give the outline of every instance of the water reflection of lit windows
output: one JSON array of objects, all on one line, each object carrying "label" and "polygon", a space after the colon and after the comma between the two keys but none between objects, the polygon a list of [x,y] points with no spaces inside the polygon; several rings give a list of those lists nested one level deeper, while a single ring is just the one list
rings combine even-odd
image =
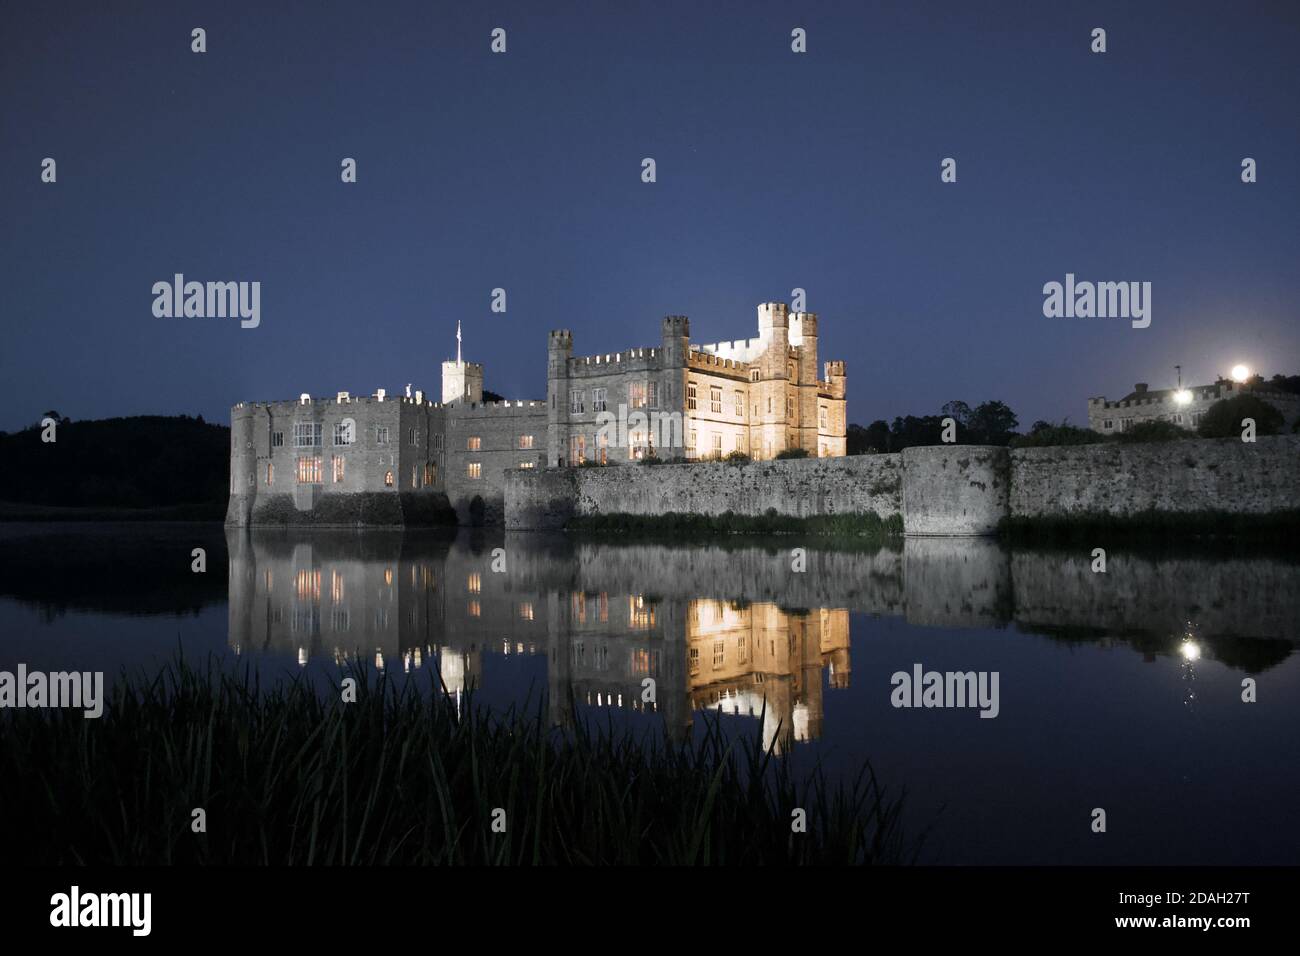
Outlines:
[{"label": "water reflection of lit windows", "polygon": [[386,629],[389,625],[389,609],[380,607],[375,609],[375,625],[377,629]]},{"label": "water reflection of lit windows", "polygon": [[295,607],[290,621],[292,633],[299,633],[314,634],[319,632],[320,628],[319,608],[315,606]]},{"label": "water reflection of lit windows", "polygon": [[340,607],[333,609],[331,615],[331,626],[334,631],[346,631],[350,629],[350,613],[348,608]]},{"label": "water reflection of lit windows", "polygon": [[534,621],[534,610],[532,602],[522,602],[519,607],[519,616],[522,621]]},{"label": "water reflection of lit windows", "polygon": [[722,667],[725,662],[725,640],[715,640],[713,646],[713,667],[716,669]]},{"label": "water reflection of lit windows", "polygon": [[522,642],[516,642],[516,653],[520,655],[524,654],[524,646]]},{"label": "water reflection of lit windows", "polygon": [[386,568],[384,572],[384,581],[387,586],[391,587],[393,582],[393,572],[391,568]]},{"label": "water reflection of lit windows", "polygon": [[299,646],[297,653],[297,662],[300,667],[305,667],[308,661],[308,652],[306,646]]},{"label": "water reflection of lit windows", "polygon": [[384,658],[381,650],[376,650],[375,657],[375,665],[376,669],[383,670],[385,666]]},{"label": "water reflection of lit windows", "polygon": [[651,674],[655,671],[651,650],[647,648],[631,648],[630,672],[634,675],[639,676]]},{"label": "water reflection of lit windows", "polygon": [[607,592],[601,592],[598,597],[598,617],[600,623],[608,623],[609,617],[609,600]]},{"label": "water reflection of lit windows", "polygon": [[606,670],[608,667],[608,646],[602,643],[593,647],[593,667],[597,670]]},{"label": "water reflection of lit windows", "polygon": [[584,642],[580,641],[574,641],[572,645],[573,666],[577,667],[581,667],[585,665],[585,649]]},{"label": "water reflection of lit windows", "polygon": [[267,568],[264,573],[264,587],[267,592],[271,592],[273,589],[273,576],[271,568]]},{"label": "water reflection of lit windows", "polygon": [[481,575],[477,572],[469,574],[467,581],[467,591],[470,593],[481,593]]},{"label": "water reflection of lit windows", "polygon": [[632,629],[648,629],[654,627],[656,622],[655,606],[645,600],[643,595],[629,596],[629,624]]},{"label": "water reflection of lit windows", "polygon": [[573,592],[571,595],[571,610],[573,619],[580,623],[586,623],[586,596],[584,592]]},{"label": "water reflection of lit windows", "polygon": [[318,601],[320,597],[321,581],[321,571],[304,569],[298,571],[296,578],[297,592],[298,599],[302,601]]},{"label": "water reflection of lit windows", "polygon": [[468,615],[476,618],[481,616],[481,603],[477,600],[472,600],[468,602],[467,611]]},{"label": "water reflection of lit windows", "polygon": [[337,571],[331,571],[331,598],[334,603],[337,604],[342,602],[344,593],[343,576]]}]

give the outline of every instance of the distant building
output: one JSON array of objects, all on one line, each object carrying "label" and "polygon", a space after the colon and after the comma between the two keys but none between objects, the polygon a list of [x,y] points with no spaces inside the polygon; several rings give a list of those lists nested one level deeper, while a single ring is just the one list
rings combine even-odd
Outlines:
[{"label": "distant building", "polygon": [[1088,403],[1089,428],[1103,434],[1115,434],[1125,431],[1139,423],[1166,420],[1189,430],[1195,430],[1206,411],[1218,401],[1247,393],[1252,394],[1279,409],[1284,416],[1287,430],[1300,418],[1300,396],[1274,388],[1266,384],[1241,383],[1220,377],[1213,385],[1186,386],[1191,401],[1180,405],[1176,400],[1177,389],[1149,390],[1147,383],[1137,383],[1131,393],[1117,401],[1109,401],[1103,397],[1089,398]]},{"label": "distant building", "polygon": [[429,523],[451,506],[462,523],[497,522],[503,505],[505,470],[638,461],[646,456],[716,458],[738,451],[763,460],[795,448],[820,457],[846,455],[845,363],[826,362],[823,379],[817,375],[817,315],[790,312],[783,303],[759,305],[757,338],[707,345],[692,345],[685,316],[664,318],[659,346],[574,358],[568,330],[550,332],[546,400],[483,401],[484,366],[462,359],[459,325],[456,360],[443,362],[440,403],[418,390],[393,397],[381,389],[366,397],[339,392],[332,398],[237,404],[232,410],[231,495],[227,524],[399,525]]}]

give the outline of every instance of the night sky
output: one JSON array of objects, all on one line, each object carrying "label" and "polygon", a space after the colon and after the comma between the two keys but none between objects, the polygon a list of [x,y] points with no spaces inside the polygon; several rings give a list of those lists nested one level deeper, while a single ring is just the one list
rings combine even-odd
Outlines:
[{"label": "night sky", "polygon": [[[571,328],[577,356],[657,343],[663,314],[688,314],[696,343],[756,335],[755,305],[802,287],[821,320],[820,358],[848,361],[850,422],[936,412],[949,399],[1007,401],[1025,426],[1039,418],[1085,423],[1087,396],[1123,397],[1137,380],[1168,388],[1180,362],[1188,382],[1207,382],[1239,361],[1267,374],[1300,370],[1300,3],[787,2],[445,3],[6,2],[0,8],[0,429],[18,429],[51,408],[75,419],[137,414],[198,414],[224,423],[234,402],[420,386],[437,394],[440,361],[454,355],[456,320],[464,321],[466,358],[486,363],[486,387],[511,397],[544,397],[546,331]],[[189,279],[262,282],[261,327],[247,331],[232,319],[155,319],[151,286],[180,272]],[[1154,321],[1142,331],[1122,319],[1044,318],[1042,285],[1070,273],[1093,281],[1151,281]],[[1090,53],[1090,30],[1107,29],[1108,53]],[[508,53],[489,52],[492,28],[507,29]],[[958,183],[940,183],[942,158],[958,160]],[[807,29],[808,54],[790,52],[793,27]],[[342,158],[358,160],[358,183],[340,182]],[[206,28],[208,53],[191,53],[191,28]],[[489,311],[494,287],[507,289],[508,313]],[[1240,162],[1257,159],[1259,182],[1242,184]],[[42,158],[57,160],[57,183],[41,183]],[[656,159],[658,182],[641,183],[642,158]]]}]

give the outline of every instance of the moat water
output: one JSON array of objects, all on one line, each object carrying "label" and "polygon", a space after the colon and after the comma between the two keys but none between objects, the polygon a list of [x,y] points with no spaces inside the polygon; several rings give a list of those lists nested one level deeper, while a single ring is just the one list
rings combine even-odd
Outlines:
[{"label": "moat water", "polygon": [[[1297,864],[1300,856],[1300,560],[1190,552],[1156,557],[1112,552],[1104,574],[1093,573],[1088,551],[1012,551],[990,540],[919,539],[880,549],[826,550],[815,539],[689,544],[461,532],[458,536],[381,532],[251,533],[201,525],[0,525],[0,669],[150,672],[176,656],[252,664],[266,676],[305,671],[324,680],[355,656],[392,674],[429,678],[436,667],[448,692],[496,708],[529,701],[558,725],[593,716],[632,732],[700,733],[706,711],[715,712],[729,734],[750,735],[804,768],[819,762],[832,774],[853,773],[868,759],[884,785],[905,792],[904,827],[926,835],[921,861],[963,864]],[[996,676],[996,707],[900,707],[896,676],[917,669]],[[206,550],[207,572],[191,572],[193,548]],[[1106,833],[1091,832],[1093,808],[1106,811]],[[806,548],[805,570],[794,571],[796,547]]]}]

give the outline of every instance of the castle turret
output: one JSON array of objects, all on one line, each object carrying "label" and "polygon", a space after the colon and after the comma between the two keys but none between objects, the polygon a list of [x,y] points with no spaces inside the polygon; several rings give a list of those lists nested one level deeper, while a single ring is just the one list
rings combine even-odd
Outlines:
[{"label": "castle turret", "polygon": [[459,320],[457,326],[457,358],[453,361],[442,362],[442,401],[444,405],[459,402],[478,404],[482,403],[483,381],[483,368],[481,364],[464,362],[461,353],[461,328]]},{"label": "castle turret", "polygon": [[682,315],[669,315],[662,320],[662,364],[666,367],[685,367],[689,345],[689,319]]},{"label": "castle turret", "polygon": [[829,390],[832,396],[837,399],[844,399],[846,395],[846,366],[844,361],[827,361],[825,365],[825,380],[829,386]]},{"label": "castle turret", "polygon": [[563,466],[567,451],[569,402],[568,393],[569,361],[572,355],[573,341],[571,333],[568,329],[551,330],[549,335],[548,348],[547,397],[548,413],[547,465],[551,467]]}]

